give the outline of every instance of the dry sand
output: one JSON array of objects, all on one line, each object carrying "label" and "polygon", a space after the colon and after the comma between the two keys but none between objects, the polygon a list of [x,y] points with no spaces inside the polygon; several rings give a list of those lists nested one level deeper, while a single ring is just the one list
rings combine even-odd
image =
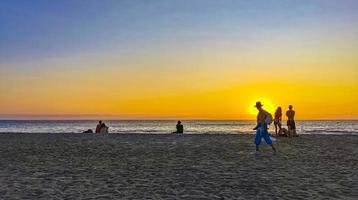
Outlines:
[{"label": "dry sand", "polygon": [[254,155],[253,135],[138,135],[124,134],[104,135],[82,134],[8,134],[2,133],[0,137],[0,199],[190,199],[358,199],[358,136],[306,135],[296,138],[279,138],[275,143],[279,152],[274,156],[267,144],[262,144],[261,155]]}]

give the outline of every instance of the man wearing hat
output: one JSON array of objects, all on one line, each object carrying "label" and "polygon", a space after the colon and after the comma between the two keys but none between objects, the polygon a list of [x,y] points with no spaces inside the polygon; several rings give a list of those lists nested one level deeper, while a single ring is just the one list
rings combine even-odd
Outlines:
[{"label": "man wearing hat", "polygon": [[267,111],[265,111],[262,107],[264,106],[260,103],[262,102],[256,102],[256,104],[255,106],[258,110],[259,111],[257,117],[257,126],[253,129],[256,130],[255,142],[256,146],[256,152],[260,151],[259,150],[259,146],[261,142],[261,139],[264,138],[266,143],[271,146],[273,151],[276,152],[276,150],[272,143],[272,141],[268,132],[268,125],[266,122],[266,116],[268,115]]}]

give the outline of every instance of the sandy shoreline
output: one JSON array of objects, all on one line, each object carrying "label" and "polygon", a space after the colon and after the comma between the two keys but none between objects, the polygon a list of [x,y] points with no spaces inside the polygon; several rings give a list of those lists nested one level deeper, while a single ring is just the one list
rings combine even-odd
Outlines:
[{"label": "sandy shoreline", "polygon": [[274,156],[266,143],[261,146],[261,155],[254,155],[253,135],[157,135],[117,134],[101,136],[90,134],[12,134],[1,133],[0,138],[0,199],[65,199],[111,199],[115,198],[138,199],[240,199],[354,199],[358,198],[358,136],[304,135],[298,138],[279,138],[275,143],[279,152]]}]

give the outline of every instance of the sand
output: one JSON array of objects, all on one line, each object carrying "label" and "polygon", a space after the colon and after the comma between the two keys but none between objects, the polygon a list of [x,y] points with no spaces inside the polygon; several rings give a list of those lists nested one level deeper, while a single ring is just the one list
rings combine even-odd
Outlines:
[{"label": "sand", "polygon": [[280,138],[275,142],[278,152],[275,156],[267,145],[263,144],[259,155],[254,155],[253,135],[146,135],[124,134],[101,135],[87,134],[11,134],[1,133],[0,138],[0,199],[358,199],[358,136],[304,135],[297,138]]}]

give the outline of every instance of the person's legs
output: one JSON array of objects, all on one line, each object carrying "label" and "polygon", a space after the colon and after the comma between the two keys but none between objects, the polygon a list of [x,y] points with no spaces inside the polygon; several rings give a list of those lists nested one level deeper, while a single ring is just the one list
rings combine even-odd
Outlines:
[{"label": "person's legs", "polygon": [[296,129],[296,125],[294,120],[293,119],[291,127],[292,129],[292,136],[297,136]]},{"label": "person's legs", "polygon": [[295,135],[295,131],[296,127],[295,125],[295,121],[291,120],[289,120],[287,121],[288,131],[288,135],[291,137]]},{"label": "person's legs", "polygon": [[290,126],[288,126],[287,129],[287,137],[290,137],[290,131],[291,133],[290,129]]},{"label": "person's legs", "polygon": [[297,129],[292,129],[292,136],[294,137],[298,137],[296,130]]},{"label": "person's legs", "polygon": [[287,136],[289,137],[290,136],[291,128],[290,120],[288,120],[287,123]]},{"label": "person's legs", "polygon": [[295,121],[293,119],[291,122],[291,127],[294,131],[296,128]]},{"label": "person's legs", "polygon": [[279,134],[278,133],[277,126],[278,126],[277,122],[274,122],[275,131],[275,135]]},{"label": "person's legs", "polygon": [[261,128],[258,128],[256,131],[255,139],[254,142],[256,146],[256,151],[259,151],[259,146],[261,142],[262,135],[261,130]]},{"label": "person's legs", "polygon": [[279,131],[277,132],[281,132],[282,126],[281,122],[278,123]]},{"label": "person's legs", "polygon": [[273,144],[269,134],[267,131],[267,129],[263,134],[263,138],[264,138],[266,143],[271,146],[272,150],[276,153],[276,150]]},{"label": "person's legs", "polygon": [[296,130],[294,128],[293,133],[293,137],[298,137]]},{"label": "person's legs", "polygon": [[270,145],[274,153],[276,153],[276,150],[273,144]]}]

